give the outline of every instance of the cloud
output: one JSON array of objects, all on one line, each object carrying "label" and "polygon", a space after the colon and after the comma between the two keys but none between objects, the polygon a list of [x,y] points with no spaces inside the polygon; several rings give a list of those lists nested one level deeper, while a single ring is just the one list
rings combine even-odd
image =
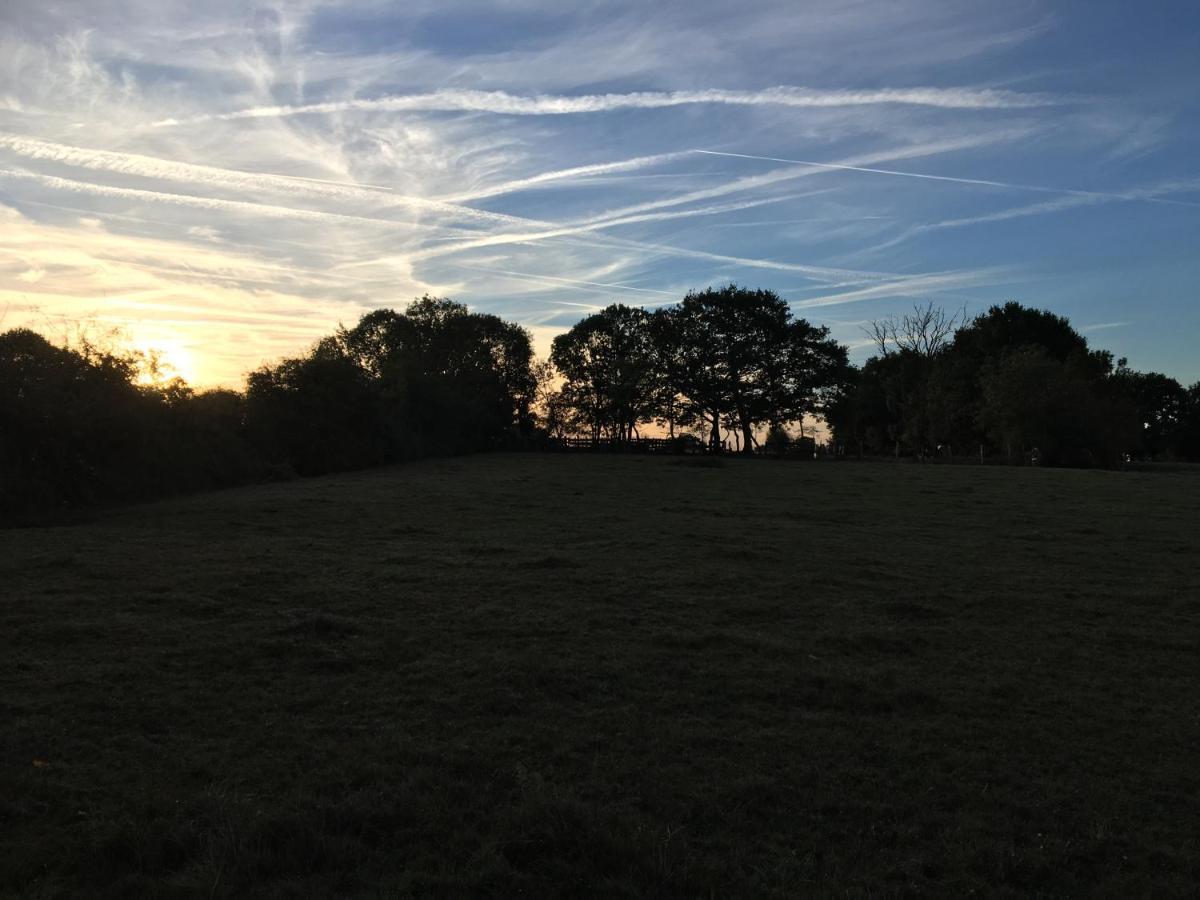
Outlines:
[{"label": "cloud", "polygon": [[267,204],[100,184],[35,173],[0,168],[0,177],[34,181],[49,188],[104,197],[142,201],[221,212],[230,212],[280,218],[290,218],[330,224],[346,223],[394,228],[419,227],[410,223],[394,220]]},{"label": "cloud", "polygon": [[[509,244],[523,244],[561,237],[567,237],[632,223],[691,217],[738,210],[793,198],[777,195],[763,200],[693,209],[672,213],[660,212],[669,208],[778,184],[782,182],[820,174],[823,169],[845,167],[839,166],[812,167],[804,165],[737,179],[710,187],[617,209],[572,222],[535,231],[503,232],[468,238],[459,242],[418,250],[412,255],[413,259],[426,260],[474,249]],[[1010,131],[895,148],[857,156],[844,165],[928,156],[978,146],[1011,136]],[[779,265],[760,262],[758,267],[778,269]],[[794,271],[817,271],[814,267],[803,266]],[[677,253],[676,248],[662,248],[664,252]],[[719,255],[709,254],[710,258],[717,259]],[[734,258],[721,256],[727,261]]]},{"label": "cloud", "polygon": [[[97,221],[85,228],[49,225],[31,220],[9,208],[0,206],[0,310],[8,307],[15,313],[4,324],[9,327],[30,325],[52,334],[75,323],[95,321],[118,326],[139,342],[152,340],[197,347],[194,374],[201,385],[238,384],[247,369],[269,359],[294,353],[334,328],[339,320],[351,320],[379,304],[367,298],[347,299],[345,277],[298,266],[272,265],[250,254],[192,245],[184,255],[176,241],[114,234]],[[402,297],[441,291],[441,285],[394,277],[388,286]]]},{"label": "cloud", "polygon": [[978,270],[927,274],[894,279],[857,290],[826,295],[792,303],[794,308],[809,309],[900,296],[908,297],[953,291],[963,288],[997,283],[1008,279],[1010,273],[1001,267]]},{"label": "cloud", "polygon": [[[721,186],[611,212],[586,221],[560,226],[501,214],[489,213],[438,201],[427,201],[429,208],[477,215],[487,221],[538,227],[543,230],[486,234],[443,246],[431,246],[404,254],[405,265],[477,248],[573,236],[621,225],[721,213],[791,199],[792,194],[730,204],[673,212],[650,212],[656,210],[814,174],[810,168],[743,178]],[[151,177],[189,178],[223,186],[282,185],[291,190],[329,193],[328,186],[305,179],[242,172],[169,161],[141,155],[88,150],[0,134],[0,146],[36,158]],[[99,184],[37,173],[0,169],[0,176],[35,181],[50,188],[104,197],[142,201],[206,210],[331,224],[366,225],[378,228],[426,228],[431,226],[375,217]],[[759,260],[641,243],[637,244],[668,255],[699,258],[751,267],[824,275],[827,271],[841,278],[845,271]],[[962,141],[946,145],[906,148],[881,155],[890,158],[926,154],[964,145]],[[350,268],[380,263],[379,259],[350,263]],[[336,186],[330,190],[340,197],[344,190]]]},{"label": "cloud", "polygon": [[[641,305],[655,305],[668,303],[679,299],[678,294],[670,291],[642,288],[623,284],[576,279],[506,270],[477,265],[456,264],[456,268],[492,273],[528,283],[535,283],[555,288],[562,287],[593,293],[612,294],[637,294],[656,299],[644,300]],[[603,308],[585,304],[578,304],[587,308],[598,309]]]},{"label": "cloud", "polygon": [[561,169],[480,188],[469,192],[442,198],[443,202],[459,203],[523,191],[558,181],[583,178],[629,171],[675,161],[688,156],[687,150],[633,158],[605,163],[593,164]]},{"label": "cloud", "polygon": [[[1196,268],[1181,248],[1195,212],[1185,188],[1157,194],[1133,231],[1121,203],[1139,192],[1122,189],[1187,170],[1195,139],[1166,80],[1127,65],[1123,81],[1093,80],[1105,94],[1081,96],[1087,57],[1040,35],[1077,29],[1079,16],[1017,4],[966,8],[933,0],[768,0],[739,8],[723,2],[550,4],[549,0],[451,4],[431,0],[270,3],[262,14],[239,3],[132,0],[128,3],[0,4],[0,170],[0,305],[34,302],[57,313],[110,315],[149,335],[196,328],[193,346],[226,381],[267,357],[293,353],[340,320],[430,291],[553,333],[596,304],[671,302],[689,289],[734,278],[831,311],[842,302],[866,315],[905,296],[967,292],[998,300],[998,286],[1040,276],[1033,302],[1052,306],[1062,294],[1054,212],[1087,207],[1094,241],[1071,258],[1072,274],[1096,264],[1115,298],[1133,295],[1112,257],[1120,249],[1144,268],[1133,290],[1154,313],[1136,327],[1171,319],[1171,305]],[[848,268],[863,247],[892,235],[938,234],[1009,220],[1029,226],[1024,242],[915,241],[879,271]],[[1194,57],[1179,52],[1161,63],[1187,73]],[[1112,24],[1112,15],[1097,9],[1087,21],[1097,31]]]},{"label": "cloud", "polygon": [[383,112],[440,111],[461,112],[483,112],[504,115],[533,116],[599,113],[633,109],[653,109],[698,104],[746,106],[778,106],[796,108],[821,108],[891,104],[933,107],[943,109],[1022,109],[1059,105],[1066,101],[1052,96],[986,88],[887,88],[872,90],[820,90],[791,86],[779,86],[757,91],[740,91],[717,89],[661,92],[650,91],[570,96],[558,95],[515,95],[502,91],[446,89],[430,93],[332,101],[292,106],[266,106],[181,119],[169,118],[153,123],[159,127],[208,122],[356,111]]},{"label": "cloud", "polygon": [[0,134],[0,147],[24,157],[94,170],[113,172],[147,178],[190,182],[231,189],[284,192],[288,194],[356,202],[367,202],[374,206],[393,205],[424,212],[434,212],[454,218],[505,224],[523,224],[518,218],[476,209],[449,202],[401,195],[386,188],[370,188],[321,180],[257,172],[248,172],[170,160],[139,154],[88,149],[8,134]]},{"label": "cloud", "polygon": [[1086,206],[1123,201],[1167,202],[1172,205],[1200,207],[1200,203],[1184,201],[1163,201],[1161,195],[1200,190],[1200,179],[1190,181],[1176,180],[1149,187],[1137,188],[1118,193],[1080,192],[1067,192],[1067,196],[1048,201],[1000,210],[975,216],[961,217],[912,226],[891,239],[861,252],[865,254],[877,252],[897,245],[919,235],[930,232],[1062,212]]},{"label": "cloud", "polygon": [[[974,178],[969,178],[875,168],[844,163],[827,163],[698,149],[692,152],[703,154],[796,164],[834,170],[841,170],[953,183],[1037,192],[1073,195],[1081,198],[1127,200],[1139,200],[1177,206],[1200,207],[1200,202],[1166,199],[1155,194],[1137,190],[1128,192],[1107,192],[1035,185]],[[1191,191],[1197,189],[1197,182],[1172,182],[1176,186],[1161,193]]]}]

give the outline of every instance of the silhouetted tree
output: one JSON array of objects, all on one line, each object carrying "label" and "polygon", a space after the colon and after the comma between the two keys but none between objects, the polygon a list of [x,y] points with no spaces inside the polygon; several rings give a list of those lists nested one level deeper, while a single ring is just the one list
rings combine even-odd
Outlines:
[{"label": "silhouetted tree", "polygon": [[29,329],[17,329],[0,335],[0,517],[13,517],[103,501],[126,500],[235,483],[259,476],[262,470],[244,437],[240,405],[229,406],[228,397],[210,392],[195,394],[179,378],[154,383],[152,376],[161,373],[153,358],[141,353],[116,350],[86,339],[71,347],[57,347]]},{"label": "silhouetted tree", "polygon": [[896,454],[903,447],[918,455],[935,448],[993,447],[1015,458],[1036,445],[1045,461],[1075,464],[1115,463],[1138,448],[1137,410],[1147,410],[1151,443],[1158,445],[1171,417],[1172,393],[1165,382],[1114,369],[1112,353],[1092,349],[1066,318],[1013,303],[993,307],[947,336],[947,324],[960,320],[927,306],[902,319],[881,320],[868,329],[881,352],[859,370],[856,385],[844,394],[830,422],[837,440],[881,453],[885,434]]},{"label": "silhouetted tree", "polygon": [[1200,381],[1187,388],[1181,406],[1179,423],[1171,442],[1171,452],[1179,458],[1200,463]]},{"label": "silhouetted tree", "polygon": [[1046,462],[1078,465],[1115,464],[1137,438],[1136,412],[1132,404],[1118,393],[1099,390],[1082,358],[1074,357],[1074,362],[1057,360],[1040,346],[1025,346],[1005,354],[985,366],[982,381],[983,400],[979,412],[979,422],[985,433],[1003,447],[1010,460],[1036,447]]},{"label": "silhouetted tree", "polygon": [[926,357],[934,357],[947,347],[955,331],[967,321],[965,308],[953,313],[947,313],[942,307],[935,307],[931,300],[923,306],[916,304],[910,313],[873,320],[863,326],[863,331],[872,341],[881,356],[887,356],[894,351],[907,352]]},{"label": "silhouetted tree", "polygon": [[788,303],[771,291],[745,289],[734,285],[689,293],[678,306],[657,311],[654,332],[669,393],[683,398],[697,419],[708,423],[710,446],[719,450],[722,418],[728,418],[739,434],[742,453],[753,453],[757,427],[802,420],[804,415],[818,410],[831,394],[847,364],[845,348],[828,338],[828,329],[792,317]]},{"label": "silhouetted tree", "polygon": [[627,441],[641,422],[656,420],[671,430],[700,424],[717,450],[727,428],[738,450],[753,453],[756,434],[766,429],[774,452],[795,448],[786,426],[823,413],[838,444],[851,452],[923,452],[935,446],[991,446],[1017,460],[1036,447],[1046,463],[1115,465],[1128,455],[1200,460],[1200,383],[1186,389],[1165,374],[1136,372],[1104,350],[1093,350],[1064,317],[1012,303],[993,307],[949,335],[960,317],[918,305],[911,316],[875,323],[880,353],[855,370],[827,330],[793,317],[787,303],[772,292],[731,286],[689,293],[680,304],[653,313],[616,304],[584,320],[554,342],[553,361],[534,365],[530,336],[523,328],[441,298],[421,297],[404,311],[376,310],[320,341],[306,354],[250,373],[245,394],[224,390],[198,392],[166,373],[156,356],[85,339],[63,348],[24,328],[0,334],[0,516],[212,487],[288,473],[315,474],[431,454],[485,449],[527,440],[537,426],[556,436],[580,430]]},{"label": "silhouetted tree", "polygon": [[319,342],[307,356],[262,368],[249,377],[247,396],[249,428],[273,459],[307,475],[430,454],[485,449],[532,432],[536,381],[532,368],[532,343],[526,330],[491,315],[475,313],[450,300],[422,296],[401,313],[385,309],[368,313],[352,328],[341,327],[334,335]]},{"label": "silhouetted tree", "polygon": [[561,393],[564,401],[576,410],[580,420],[595,438],[606,435],[618,441],[629,441],[638,423],[652,417],[659,398],[656,349],[650,329],[650,316],[643,309],[615,304],[586,318],[553,341],[551,360],[564,380]]},{"label": "silhouetted tree", "polygon": [[1184,420],[1188,392],[1174,379],[1159,373],[1141,373],[1128,368],[1123,358],[1112,376],[1115,388],[1133,403],[1141,429],[1136,452],[1153,459],[1174,452],[1177,438]]},{"label": "silhouetted tree", "polygon": [[376,387],[350,357],[343,354],[335,341],[322,341],[309,356],[285,360],[274,367],[263,367],[247,376],[247,419],[250,432],[268,459],[278,465],[290,466],[300,475],[314,475],[377,464],[386,458],[378,426]]}]

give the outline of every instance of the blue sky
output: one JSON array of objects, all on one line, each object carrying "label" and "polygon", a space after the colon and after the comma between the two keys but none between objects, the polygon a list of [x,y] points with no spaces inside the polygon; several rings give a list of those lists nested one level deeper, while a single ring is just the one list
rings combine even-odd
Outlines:
[{"label": "blue sky", "polygon": [[257,363],[300,351],[341,322],[429,291],[529,325],[543,352],[553,334],[613,300],[657,307],[692,289],[731,281],[775,289],[804,317],[828,325],[860,361],[869,353],[860,324],[927,301],[975,312],[1010,298],[1064,314],[1097,345],[1188,382],[1200,379],[1200,311],[1200,7],[1186,2],[837,2],[351,3],[7,2],[0,17],[0,327],[30,324],[54,331],[75,320],[120,327],[139,346],[157,346],[193,382],[234,384]]}]

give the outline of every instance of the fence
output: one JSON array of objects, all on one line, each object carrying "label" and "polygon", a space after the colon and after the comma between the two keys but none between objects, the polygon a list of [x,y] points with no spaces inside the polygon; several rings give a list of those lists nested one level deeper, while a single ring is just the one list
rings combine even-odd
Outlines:
[{"label": "fence", "polygon": [[598,439],[587,437],[563,437],[550,439],[549,448],[553,450],[621,453],[666,454],[695,454],[707,452],[707,447],[693,436],[671,438],[639,438],[623,441],[602,438]]}]

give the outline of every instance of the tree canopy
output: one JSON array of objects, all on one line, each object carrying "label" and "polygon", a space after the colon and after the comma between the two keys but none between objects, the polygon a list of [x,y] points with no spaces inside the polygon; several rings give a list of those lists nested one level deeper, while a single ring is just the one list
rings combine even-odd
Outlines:
[{"label": "tree canopy", "polygon": [[829,338],[829,330],[793,317],[788,303],[772,291],[749,289],[733,285],[687,294],[680,304],[657,311],[652,326],[667,398],[682,407],[690,419],[706,424],[710,446],[719,448],[722,422],[740,433],[742,453],[753,453],[758,430],[802,421],[806,415],[818,412],[837,387],[847,366],[846,348]]},{"label": "tree canopy", "polygon": [[1116,465],[1129,458],[1200,460],[1200,383],[1187,388],[1163,373],[1135,371],[1106,351],[1096,349],[1062,316],[1009,302],[970,319],[925,305],[911,315],[877,321],[867,329],[880,351],[858,368],[847,364],[847,348],[830,337],[828,329],[794,316],[787,302],[773,292],[731,285],[690,292],[679,303],[652,311],[613,303],[555,338],[549,360],[536,361],[526,329],[447,299],[422,296],[402,311],[376,309],[319,341],[304,354],[261,367],[248,375],[246,391],[194,391],[179,379],[166,379],[153,354],[127,352],[92,340],[59,347],[27,328],[0,334],[0,515],[188,491],[265,478],[312,475],[430,455],[538,444],[549,437],[578,434],[620,445],[656,422],[673,435],[691,430],[717,452],[730,434],[743,453],[785,454],[794,440],[788,430],[812,416],[823,417],[831,432],[833,454],[989,455],[1071,465]]},{"label": "tree canopy", "polygon": [[[1009,302],[963,323],[950,338],[933,343],[900,339],[879,347],[881,352],[866,362],[829,412],[829,422],[843,451],[924,455],[943,452],[1000,454],[1015,461],[1035,453],[1042,462],[1075,465],[1113,465],[1130,456],[1197,458],[1194,445],[1189,445],[1187,404],[1189,391],[1165,375],[1133,372],[1106,351],[1093,349],[1063,316]],[[876,325],[867,331],[897,334],[895,324]],[[921,307],[903,321],[928,321]]]},{"label": "tree canopy", "polygon": [[578,422],[594,437],[608,436],[620,441],[630,440],[638,424],[653,416],[659,396],[660,376],[657,349],[650,326],[651,316],[644,309],[615,304],[586,318],[554,339],[550,359],[564,379],[561,401],[576,412]]}]

